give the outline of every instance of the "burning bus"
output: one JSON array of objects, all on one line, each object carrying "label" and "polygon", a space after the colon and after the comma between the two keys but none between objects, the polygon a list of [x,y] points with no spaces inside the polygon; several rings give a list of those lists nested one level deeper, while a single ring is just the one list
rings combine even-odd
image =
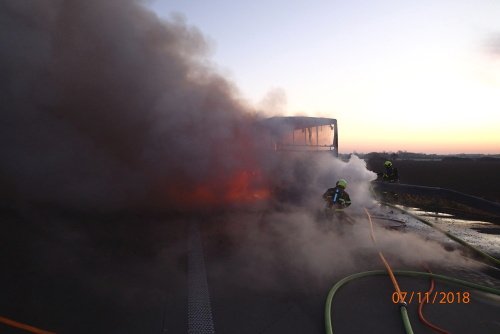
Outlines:
[{"label": "burning bus", "polygon": [[311,164],[311,159],[300,159],[304,154],[313,156],[320,153],[331,154],[338,158],[338,133],[337,120],[330,118],[308,117],[273,117],[257,121],[249,128],[242,129],[235,131],[231,141],[227,147],[221,147],[212,157],[212,163],[206,177],[197,181],[183,184],[180,177],[179,182],[170,185],[169,198],[175,198],[178,207],[192,208],[197,207],[224,207],[237,205],[247,205],[268,200],[273,197],[292,199],[300,196],[302,187],[299,183],[305,181],[303,177],[297,177],[291,174],[304,175],[310,174],[302,172],[306,168],[303,163]]},{"label": "burning bus", "polygon": [[295,116],[297,117],[274,117],[262,120],[259,124],[259,132],[262,138],[259,145],[267,150],[273,158],[271,170],[266,170],[267,184],[270,191],[270,197],[278,200],[296,204],[300,204],[304,199],[304,195],[311,184],[311,180],[320,162],[318,155],[332,155],[338,158],[338,127],[336,119],[330,118]]}]

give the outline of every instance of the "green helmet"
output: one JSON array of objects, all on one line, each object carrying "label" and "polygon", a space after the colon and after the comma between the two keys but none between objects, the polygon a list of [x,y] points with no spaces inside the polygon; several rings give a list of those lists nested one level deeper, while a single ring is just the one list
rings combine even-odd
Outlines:
[{"label": "green helmet", "polygon": [[388,168],[391,167],[392,167],[392,162],[390,161],[385,161],[384,166]]},{"label": "green helmet", "polygon": [[339,180],[338,180],[336,184],[337,186],[343,188],[344,190],[347,186],[347,181],[345,179],[341,179]]}]

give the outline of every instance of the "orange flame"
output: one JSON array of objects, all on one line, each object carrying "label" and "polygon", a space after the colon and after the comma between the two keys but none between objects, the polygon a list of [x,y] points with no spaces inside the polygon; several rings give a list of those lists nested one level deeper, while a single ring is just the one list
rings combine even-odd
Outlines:
[{"label": "orange flame", "polygon": [[181,205],[196,206],[218,205],[231,204],[248,204],[266,200],[270,198],[271,193],[265,183],[261,173],[254,171],[241,170],[232,174],[227,180],[217,184],[213,182],[209,182],[202,184],[190,189],[184,189],[177,187],[171,188],[169,192]]},{"label": "orange flame", "polygon": [[225,197],[226,202],[233,203],[247,203],[267,199],[270,195],[270,190],[262,186],[262,178],[261,173],[245,171],[241,171],[234,174],[232,178],[229,179],[227,190],[224,197]]}]

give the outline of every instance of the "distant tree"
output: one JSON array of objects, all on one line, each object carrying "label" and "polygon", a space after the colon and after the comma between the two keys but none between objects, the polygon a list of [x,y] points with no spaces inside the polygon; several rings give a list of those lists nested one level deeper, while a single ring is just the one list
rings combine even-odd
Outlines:
[{"label": "distant tree", "polygon": [[492,156],[486,156],[484,157],[478,158],[477,161],[486,162],[500,162],[500,158]]},{"label": "distant tree", "polygon": [[447,156],[442,158],[442,161],[449,161],[453,162],[464,161],[472,161],[473,159],[467,157],[459,156]]},{"label": "distant tree", "polygon": [[364,159],[367,163],[367,167],[369,170],[377,172],[378,171],[382,171],[384,161],[387,160],[387,154],[385,153],[373,152],[366,154]]}]

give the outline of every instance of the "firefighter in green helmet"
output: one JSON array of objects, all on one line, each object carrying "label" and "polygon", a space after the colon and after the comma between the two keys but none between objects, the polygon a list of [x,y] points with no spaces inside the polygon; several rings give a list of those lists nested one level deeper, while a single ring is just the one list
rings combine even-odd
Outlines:
[{"label": "firefighter in green helmet", "polygon": [[[382,182],[395,183],[399,183],[399,176],[398,169],[394,167],[392,162],[387,159],[384,163],[384,172],[377,175],[381,178]],[[382,192],[382,199],[385,201],[397,201],[399,197],[397,193],[393,190],[386,190]]]},{"label": "firefighter in green helmet", "polygon": [[335,188],[330,188],[323,194],[323,198],[326,203],[325,213],[327,218],[331,219],[335,218],[339,220],[347,220],[343,210],[351,205],[351,201],[348,193],[346,192],[347,182],[344,178],[337,181]]},{"label": "firefighter in green helmet", "polygon": [[385,182],[389,182],[394,183],[399,182],[399,176],[397,168],[394,167],[392,162],[388,160],[384,163],[385,170],[382,174],[382,180]]}]

